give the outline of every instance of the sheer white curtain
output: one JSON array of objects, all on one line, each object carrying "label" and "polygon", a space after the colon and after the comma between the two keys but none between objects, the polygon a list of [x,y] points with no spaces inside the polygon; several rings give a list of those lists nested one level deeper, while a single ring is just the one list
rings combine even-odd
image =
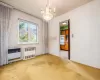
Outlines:
[{"label": "sheer white curtain", "polygon": [[8,59],[7,61],[8,49],[8,30],[9,26],[10,16],[11,9],[8,7],[4,6],[0,4],[0,65],[8,64],[7,63]]},{"label": "sheer white curtain", "polygon": [[47,22],[43,20],[43,53],[45,53],[43,54],[48,53],[48,22]]}]

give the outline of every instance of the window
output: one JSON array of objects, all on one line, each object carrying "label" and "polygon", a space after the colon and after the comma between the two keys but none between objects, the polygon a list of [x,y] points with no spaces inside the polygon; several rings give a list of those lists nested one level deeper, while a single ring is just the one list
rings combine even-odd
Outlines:
[{"label": "window", "polygon": [[19,35],[18,36],[19,44],[23,44],[32,43],[38,43],[38,38],[37,31],[38,33],[38,28],[37,24],[23,20],[20,20],[19,18],[19,27],[18,31]]}]

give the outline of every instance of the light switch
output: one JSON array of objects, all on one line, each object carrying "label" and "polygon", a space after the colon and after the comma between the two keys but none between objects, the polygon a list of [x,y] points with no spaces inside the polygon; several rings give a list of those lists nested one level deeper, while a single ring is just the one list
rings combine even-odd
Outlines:
[{"label": "light switch", "polygon": [[72,34],[72,38],[74,38],[74,34]]}]

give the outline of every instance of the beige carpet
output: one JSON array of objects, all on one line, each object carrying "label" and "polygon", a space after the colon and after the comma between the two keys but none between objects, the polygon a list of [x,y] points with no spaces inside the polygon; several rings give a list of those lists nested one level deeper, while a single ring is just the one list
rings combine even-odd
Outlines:
[{"label": "beige carpet", "polygon": [[0,67],[0,80],[100,80],[100,70],[98,69],[96,69],[89,67],[76,63],[66,60],[63,60],[58,57],[51,55],[41,55],[43,56],[39,56],[35,58],[29,60],[16,62],[2,67]]}]

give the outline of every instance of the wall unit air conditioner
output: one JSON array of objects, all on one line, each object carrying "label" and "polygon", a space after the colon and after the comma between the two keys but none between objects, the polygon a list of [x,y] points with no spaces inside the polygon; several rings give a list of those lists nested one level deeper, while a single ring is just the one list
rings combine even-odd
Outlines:
[{"label": "wall unit air conditioner", "polygon": [[8,63],[14,62],[20,60],[21,60],[22,57],[21,50],[20,48],[16,48],[14,49],[8,49]]},{"label": "wall unit air conditioner", "polygon": [[23,60],[31,59],[31,58],[35,57],[36,53],[36,47],[26,47],[28,48],[24,48],[22,49],[23,55]]}]

